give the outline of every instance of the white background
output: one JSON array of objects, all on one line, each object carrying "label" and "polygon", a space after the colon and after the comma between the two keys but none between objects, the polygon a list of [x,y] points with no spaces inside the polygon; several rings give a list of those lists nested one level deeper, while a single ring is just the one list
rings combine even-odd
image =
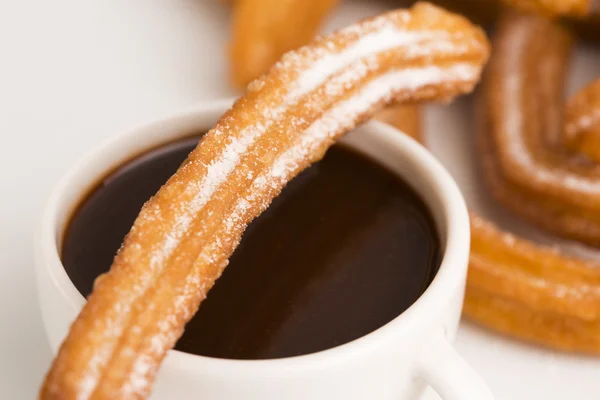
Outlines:
[{"label": "white background", "polygon": [[[32,261],[32,235],[44,200],[58,178],[83,152],[92,148],[108,136],[134,124],[158,117],[200,101],[209,101],[234,94],[227,84],[226,46],[229,10],[218,1],[186,0],[56,0],[50,1],[0,0],[0,379],[0,399],[33,399],[52,355],[43,332],[35,291]],[[553,400],[597,398],[600,392],[600,360],[560,354],[512,342],[463,323],[457,342],[459,350],[490,384],[500,400]],[[473,155],[468,100],[447,108],[433,107],[428,110],[426,124],[429,144],[458,180],[471,206],[502,220],[504,225],[542,241],[549,239],[519,222],[506,213],[491,206],[479,187]],[[577,55],[571,88],[579,87],[600,72],[600,50],[581,49]],[[374,12],[384,7],[376,2],[347,1],[330,26],[338,26]],[[437,399],[436,395],[428,394],[427,400]]]}]

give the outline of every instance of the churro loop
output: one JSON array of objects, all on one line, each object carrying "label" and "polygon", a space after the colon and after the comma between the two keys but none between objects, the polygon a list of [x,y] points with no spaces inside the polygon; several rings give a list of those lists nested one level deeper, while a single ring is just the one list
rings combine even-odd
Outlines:
[{"label": "churro loop", "polygon": [[392,102],[445,101],[473,89],[489,51],[485,34],[463,18],[425,3],[363,21],[287,54],[265,75],[249,85],[248,90],[207,134],[176,173],[142,209],[108,273],[100,279],[64,341],[41,390],[40,398],[106,399],[141,398],[148,396],[159,365],[224,269],[247,224],[264,210],[287,182],[311,163],[319,159],[337,138],[371,116],[384,105]]},{"label": "churro loop", "polygon": [[[572,41],[572,35],[560,26],[540,17],[508,14],[501,20],[495,41],[495,51],[483,79],[480,101],[481,125],[478,133],[485,181],[497,199],[523,216],[557,234],[599,244],[600,210],[600,170],[592,161],[596,154],[595,137],[599,84],[595,83],[577,94],[568,104],[564,129],[561,116],[563,88]],[[539,246],[524,239],[500,231],[489,222],[471,213],[472,246],[464,310],[466,316],[483,325],[514,337],[562,350],[600,354],[600,264],[563,255],[557,250]]]},{"label": "churro loop", "polygon": [[480,105],[480,125],[478,136],[484,178],[493,195],[501,202],[525,218],[558,235],[579,240],[596,245],[600,245],[600,167],[581,154],[574,154],[565,147],[563,137],[562,105],[563,89],[572,41],[571,34],[560,26],[537,16],[507,14],[500,23],[495,41],[494,53],[482,82]]}]

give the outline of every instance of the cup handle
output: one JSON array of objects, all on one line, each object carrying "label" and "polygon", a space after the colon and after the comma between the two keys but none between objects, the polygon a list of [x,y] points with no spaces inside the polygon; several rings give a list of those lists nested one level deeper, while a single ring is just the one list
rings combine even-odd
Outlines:
[{"label": "cup handle", "polygon": [[432,339],[424,349],[418,364],[417,372],[418,376],[427,382],[438,394],[444,400],[494,400],[494,396],[489,388],[482,379],[467,363],[458,353],[444,334],[438,334]]}]

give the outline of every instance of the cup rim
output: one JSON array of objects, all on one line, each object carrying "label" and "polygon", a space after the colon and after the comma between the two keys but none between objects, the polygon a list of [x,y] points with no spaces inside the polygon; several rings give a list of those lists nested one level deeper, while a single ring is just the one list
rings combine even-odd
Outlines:
[{"label": "cup rim", "polygon": [[[397,129],[378,121],[371,121],[366,124],[377,135],[377,139],[404,153],[422,166],[422,174],[428,173],[434,196],[442,206],[442,216],[445,226],[445,237],[442,243],[443,254],[439,269],[429,286],[409,308],[381,327],[353,341],[325,350],[304,355],[274,359],[244,360],[216,358],[191,354],[171,349],[164,361],[172,369],[191,371],[198,373],[218,374],[224,371],[256,374],[262,372],[277,373],[290,368],[301,369],[325,367],[331,363],[348,361],[398,337],[398,331],[415,323],[429,308],[437,316],[436,310],[446,306],[447,302],[464,283],[468,260],[470,241],[469,217],[464,199],[456,183],[449,173],[431,153],[407,135],[399,135]],[[64,299],[76,309],[80,309],[85,300],[68,276],[60,258],[60,250],[56,235],[58,210],[65,200],[63,195],[73,180],[77,177],[78,171],[91,160],[100,158],[103,154],[118,146],[128,138],[150,130],[158,126],[179,125],[188,120],[222,114],[232,105],[233,98],[199,104],[175,113],[118,133],[84,155],[63,176],[55,187],[46,203],[35,239],[35,244],[42,258],[36,262],[42,264]]]}]

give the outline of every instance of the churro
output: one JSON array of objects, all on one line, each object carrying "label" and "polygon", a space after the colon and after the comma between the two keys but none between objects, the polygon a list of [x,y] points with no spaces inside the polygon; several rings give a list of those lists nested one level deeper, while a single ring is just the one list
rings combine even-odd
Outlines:
[{"label": "churro", "polygon": [[407,135],[419,142],[424,143],[422,132],[421,116],[422,112],[420,105],[392,105],[377,113],[375,118],[381,121],[393,126]]},{"label": "churro", "polygon": [[502,232],[492,224],[472,213],[471,218],[472,243],[464,311],[465,315],[479,323],[511,336],[563,350],[593,353],[600,353],[600,264],[563,255],[556,249],[543,247],[508,233]]},{"label": "churro", "polygon": [[567,104],[566,113],[566,126],[564,130],[564,137],[565,143],[568,149],[576,153],[580,153],[584,154],[594,162],[600,163],[600,78],[575,95]]},{"label": "churro", "polygon": [[559,25],[537,16],[508,14],[500,23],[490,64],[483,77],[480,101],[480,124],[477,137],[480,146],[484,181],[498,200],[525,218],[558,235],[596,245],[600,244],[600,168],[583,155],[573,153],[565,148],[563,137],[562,101],[568,61],[572,43],[571,34]]},{"label": "churro", "polygon": [[230,49],[232,82],[239,87],[244,87],[251,81],[267,71],[270,66],[284,53],[308,43],[316,34],[321,23],[339,1],[337,0],[237,0],[233,5],[232,28],[232,37]]},{"label": "churro", "polygon": [[476,287],[468,287],[466,296],[464,301],[463,314],[484,326],[502,334],[534,344],[552,348],[557,350],[590,354],[600,354],[600,320],[589,321],[562,315],[533,311],[522,304],[483,291]]},{"label": "churro", "polygon": [[489,50],[485,34],[463,18],[423,2],[408,10],[398,10],[356,24],[287,54],[262,77],[250,83],[247,91],[206,135],[176,173],[142,209],[108,273],[101,277],[62,345],[42,387],[40,398],[98,399],[143,398],[148,396],[159,365],[224,269],[247,224],[264,210],[287,182],[311,163],[319,159],[337,138],[371,116],[384,105],[395,102],[448,101],[457,95],[471,91],[477,82]]},{"label": "churro", "polygon": [[[537,16],[509,14],[502,19],[494,40],[495,50],[483,79],[480,100],[480,125],[478,133],[485,182],[498,200],[521,215],[556,234],[597,244],[600,237],[600,188],[596,181],[600,176],[600,169],[592,162],[598,153],[596,134],[597,124],[596,117],[600,88],[598,83],[589,86],[575,96],[568,104],[563,127],[562,106],[563,90],[573,38],[570,32],[559,25]],[[472,213],[471,218],[472,244],[464,311],[466,316],[481,324],[511,336],[557,349],[600,354],[600,267],[597,263],[563,255],[557,250],[543,247],[499,230],[489,222]]]}]

